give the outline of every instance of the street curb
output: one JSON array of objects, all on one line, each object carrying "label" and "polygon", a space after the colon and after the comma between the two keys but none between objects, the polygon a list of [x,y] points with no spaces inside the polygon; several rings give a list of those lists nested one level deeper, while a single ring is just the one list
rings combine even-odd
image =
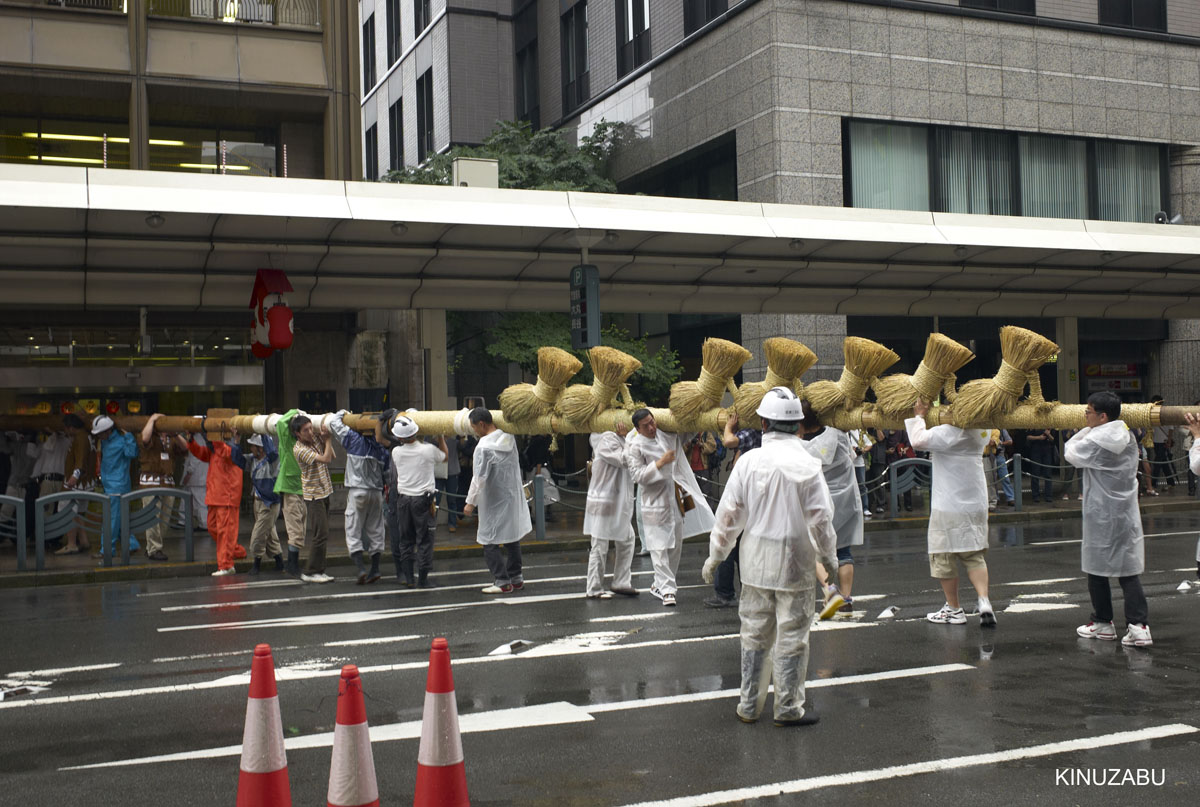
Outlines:
[{"label": "street curb", "polygon": [[[148,565],[101,567],[87,569],[0,574],[0,589],[184,578],[208,576],[218,568],[215,561],[170,562]],[[1014,513],[989,513],[989,524],[1012,524],[1080,519],[1081,511],[1071,509]],[[584,537],[521,542],[522,552],[580,551],[590,548],[590,540]],[[928,517],[873,519],[863,524],[866,532],[919,528],[928,525]],[[1190,501],[1141,504],[1142,515],[1187,511],[1200,509],[1200,501]],[[481,546],[477,544],[435,547],[434,558],[471,558],[481,556]],[[344,567],[354,565],[349,555],[327,556],[327,566]],[[252,560],[243,560],[234,564],[242,575],[252,567]],[[707,543],[707,536],[700,535],[686,539],[686,543]],[[269,579],[277,575],[272,567],[263,571],[261,579]]]}]

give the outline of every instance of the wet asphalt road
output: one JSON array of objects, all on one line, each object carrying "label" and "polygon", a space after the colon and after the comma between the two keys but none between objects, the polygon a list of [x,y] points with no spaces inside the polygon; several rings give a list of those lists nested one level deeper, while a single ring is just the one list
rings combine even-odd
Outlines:
[{"label": "wet asphalt road", "polygon": [[[1073,629],[1088,619],[1086,584],[1079,570],[1078,522],[993,528],[989,560],[999,627],[929,625],[922,616],[942,604],[936,583],[928,577],[923,532],[868,533],[869,546],[857,552],[856,613],[813,631],[808,690],[823,719],[816,728],[786,729],[738,723],[730,690],[739,686],[736,612],[703,608],[702,543],[685,547],[678,609],[665,609],[649,595],[593,602],[582,598],[583,554],[528,554],[526,591],[497,601],[477,591],[488,582],[481,558],[441,564],[439,592],[402,591],[390,583],[369,591],[345,579],[320,587],[276,578],[186,579],[0,591],[0,675],[4,688],[45,687],[0,701],[0,764],[8,805],[118,804],[225,805],[234,804],[251,652],[259,641],[273,646],[283,719],[289,742],[288,760],[294,804],[324,804],[331,750],[315,736],[333,730],[339,666],[356,662],[363,671],[382,804],[411,804],[430,638],[444,634],[450,643],[472,804],[622,805],[694,796],[681,804],[1039,804],[1195,804],[1200,793],[1200,588],[1177,593],[1181,580],[1194,580],[1198,512],[1147,517],[1147,588],[1155,646],[1145,650],[1077,639]],[[1162,785],[1106,787],[1066,784],[1077,769],[1144,776]],[[487,656],[495,647],[518,638],[532,644],[514,657]],[[635,586],[649,586],[649,559],[635,559]],[[901,609],[893,620],[876,619],[887,605]]]}]

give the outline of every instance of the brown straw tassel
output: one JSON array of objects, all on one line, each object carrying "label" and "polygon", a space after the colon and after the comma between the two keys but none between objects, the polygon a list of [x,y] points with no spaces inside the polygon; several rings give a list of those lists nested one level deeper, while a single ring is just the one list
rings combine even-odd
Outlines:
[{"label": "brown straw tassel", "polygon": [[887,347],[864,338],[849,336],[844,341],[845,363],[841,377],[837,382],[827,381],[814,382],[805,388],[805,396],[819,415],[835,409],[849,410],[861,404],[871,383],[884,370],[899,360],[899,356]]},{"label": "brown straw tassel", "polygon": [[799,390],[792,385],[800,384],[799,377],[817,362],[817,356],[805,345],[797,341],[781,337],[772,337],[763,341],[763,350],[768,365],[764,381],[743,383],[734,395],[734,406],[741,425],[747,428],[759,428],[760,424],[756,411],[766,392],[775,387],[787,387],[799,394]]},{"label": "brown straw tassel", "polygon": [[1004,326],[1000,332],[1003,361],[999,370],[993,378],[969,382],[960,389],[954,404],[954,424],[962,427],[991,426],[996,416],[1013,412],[1024,390],[1030,374],[1058,352],[1058,346],[1050,340],[1032,331],[1014,326]]},{"label": "brown straw tassel", "polygon": [[872,386],[875,392],[877,410],[887,414],[909,413],[918,399],[932,403],[944,389],[956,371],[974,358],[973,351],[938,332],[928,337],[924,357],[913,375],[895,374],[876,380]]},{"label": "brown straw tassel", "polygon": [[499,396],[500,407],[508,420],[517,422],[534,419],[551,413],[565,385],[582,367],[582,362],[567,351],[554,347],[543,347],[538,349],[538,378],[536,384],[521,383],[508,387]]},{"label": "brown straw tassel", "polygon": [[698,381],[678,382],[672,385],[669,401],[669,407],[680,424],[687,425],[694,424],[702,413],[719,406],[729,384],[745,362],[751,357],[751,353],[740,345],[723,339],[709,338],[702,344],[702,367]]},{"label": "brown straw tassel", "polygon": [[643,365],[638,359],[613,348],[605,346],[595,346],[589,352],[589,360],[593,371],[594,379],[591,385],[576,384],[566,389],[558,400],[558,411],[569,421],[580,424],[587,423],[597,414],[611,407],[624,388],[629,377]]}]

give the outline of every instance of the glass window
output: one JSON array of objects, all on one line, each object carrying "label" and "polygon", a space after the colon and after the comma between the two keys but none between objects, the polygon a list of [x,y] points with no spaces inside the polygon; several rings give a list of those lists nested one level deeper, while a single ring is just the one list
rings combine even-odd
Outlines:
[{"label": "glass window", "polygon": [[1062,137],[1034,136],[1020,135],[1018,140],[1021,192],[1021,213],[1026,216],[1082,219],[1089,218],[1087,163],[1087,144],[1085,140]]},{"label": "glass window", "polygon": [[367,93],[376,84],[375,47],[375,34],[374,15],[371,15],[363,25],[362,53],[363,65],[363,84],[362,93]]},{"label": "glass window", "polygon": [[238,129],[205,129],[159,125],[152,123],[150,127],[149,152],[150,169],[157,170],[191,172],[215,174],[226,173],[241,175],[276,176],[277,154],[275,132],[268,130],[258,131]]},{"label": "glass window", "polygon": [[538,71],[537,3],[528,4],[515,14],[513,27],[514,45],[516,49],[516,72],[515,76],[516,114],[517,119],[529,121],[534,130],[540,128],[540,107]]},{"label": "glass window", "polygon": [[1011,135],[1003,132],[938,128],[935,132],[936,141],[937,199],[936,209],[943,212],[1001,215],[1015,215],[1013,191],[1016,156],[1013,152]]},{"label": "glass window", "polygon": [[0,162],[29,164],[33,162],[91,167],[129,168],[128,122],[118,121],[90,121],[0,117]]},{"label": "glass window", "polygon": [[691,34],[727,11],[728,7],[728,0],[684,0],[685,35]]},{"label": "glass window", "polygon": [[562,104],[564,114],[577,108],[590,96],[589,79],[587,14],[586,0],[580,0],[561,17],[561,22]]},{"label": "glass window", "polygon": [[367,181],[376,181],[379,177],[378,154],[378,142],[377,125],[373,124],[365,131],[364,156],[364,176]]},{"label": "glass window", "polygon": [[976,8],[1031,15],[1036,14],[1036,0],[961,0],[960,6],[970,8]]},{"label": "glass window", "polygon": [[403,116],[403,100],[399,98],[389,109],[389,170],[400,170],[404,168]]},{"label": "glass window", "polygon": [[387,0],[386,13],[387,61],[389,68],[397,60],[402,51],[401,32],[400,0]]},{"label": "glass window", "polygon": [[1099,0],[1098,12],[1100,24],[1118,26],[1153,31],[1167,31],[1165,0]]},{"label": "glass window", "polygon": [[1163,149],[1157,146],[1098,141],[1096,145],[1096,190],[1099,220],[1152,222],[1156,212],[1163,208]]},{"label": "glass window", "polygon": [[418,36],[431,22],[431,5],[430,0],[414,0],[414,37]]},{"label": "glass window", "polygon": [[417,100],[417,114],[418,162],[423,163],[427,157],[434,153],[433,86],[432,68],[429,68],[417,80],[416,90]]},{"label": "glass window", "polygon": [[635,68],[649,61],[650,57],[649,14],[649,0],[616,0],[618,76],[624,76]]},{"label": "glass window", "polygon": [[930,210],[929,187],[929,147],[926,127],[859,121],[852,121],[849,126],[850,150],[850,190],[853,206],[860,207],[907,210]]}]

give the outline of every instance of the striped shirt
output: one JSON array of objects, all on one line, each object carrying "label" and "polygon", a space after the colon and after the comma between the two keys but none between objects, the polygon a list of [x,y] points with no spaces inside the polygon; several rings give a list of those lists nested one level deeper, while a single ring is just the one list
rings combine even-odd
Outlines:
[{"label": "striped shirt", "polygon": [[332,486],[329,468],[328,464],[319,461],[324,447],[317,443],[321,451],[316,450],[298,441],[293,445],[293,453],[300,467],[301,477],[302,494],[304,499],[313,501],[328,498],[332,493]]}]

